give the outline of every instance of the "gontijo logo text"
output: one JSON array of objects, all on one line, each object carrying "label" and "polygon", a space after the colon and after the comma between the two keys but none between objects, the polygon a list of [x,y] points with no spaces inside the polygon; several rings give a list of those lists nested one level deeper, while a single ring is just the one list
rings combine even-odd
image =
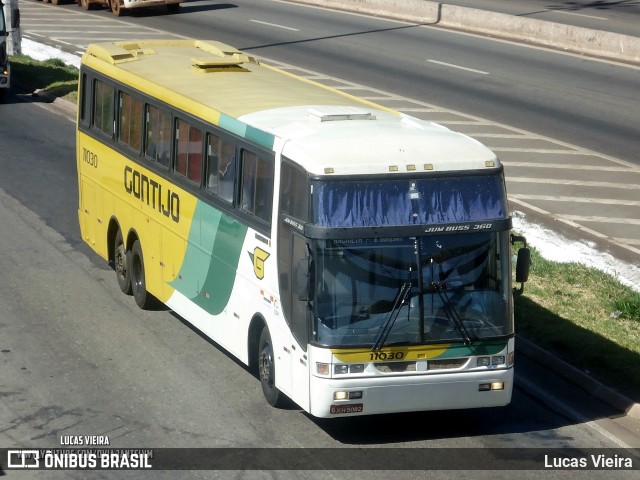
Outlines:
[{"label": "gontijo logo text", "polygon": [[124,183],[125,191],[154,209],[178,223],[180,219],[180,199],[178,194],[169,188],[163,189],[162,183],[156,181],[127,165],[124,170]]}]

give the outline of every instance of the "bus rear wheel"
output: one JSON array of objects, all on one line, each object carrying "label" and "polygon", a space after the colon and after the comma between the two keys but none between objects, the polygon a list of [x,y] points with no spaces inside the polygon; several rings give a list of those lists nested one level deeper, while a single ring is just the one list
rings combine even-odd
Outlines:
[{"label": "bus rear wheel", "polygon": [[121,230],[118,228],[114,242],[114,267],[119,287],[124,294],[131,295],[132,293],[132,285],[130,275],[130,270],[128,262],[128,257]]},{"label": "bus rear wheel", "polygon": [[258,371],[263,393],[267,401],[271,406],[276,407],[282,406],[284,398],[283,394],[275,387],[275,361],[273,348],[268,328],[265,326],[261,332],[258,349]]},{"label": "bus rear wheel", "polygon": [[119,17],[123,15],[125,10],[122,5],[122,0],[110,0],[110,4],[111,10],[114,15]]},{"label": "bus rear wheel", "polygon": [[130,270],[132,293],[137,305],[142,309],[149,309],[157,304],[157,300],[146,290],[146,282],[143,255],[141,245],[138,239],[133,244],[129,257],[129,261],[128,265]]}]

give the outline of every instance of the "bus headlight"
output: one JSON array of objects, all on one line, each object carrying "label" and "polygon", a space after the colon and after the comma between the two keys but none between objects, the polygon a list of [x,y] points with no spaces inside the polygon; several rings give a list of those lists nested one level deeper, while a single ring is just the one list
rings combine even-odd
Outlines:
[{"label": "bus headlight", "polygon": [[364,364],[338,364],[334,366],[334,374],[339,375],[343,375],[349,373],[355,374],[363,372],[365,367]]},{"label": "bus headlight", "polygon": [[347,374],[349,371],[349,366],[345,364],[341,364],[339,365],[334,365],[334,374]]},{"label": "bus headlight", "polygon": [[491,364],[494,366],[500,365],[504,365],[505,363],[505,356],[501,355],[499,356],[493,356],[491,359]]},{"label": "bus headlight", "polygon": [[493,367],[506,365],[506,359],[505,355],[497,355],[490,357],[486,356],[478,357],[476,361],[478,367],[488,367],[493,366]]},{"label": "bus headlight", "polygon": [[478,357],[477,360],[477,366],[480,367],[486,367],[490,365],[490,357]]}]

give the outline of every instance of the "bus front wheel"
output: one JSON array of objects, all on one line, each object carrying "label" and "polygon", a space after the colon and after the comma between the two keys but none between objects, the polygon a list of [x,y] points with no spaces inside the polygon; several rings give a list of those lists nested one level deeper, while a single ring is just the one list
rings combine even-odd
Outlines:
[{"label": "bus front wheel", "polygon": [[156,302],[155,297],[148,292],[146,288],[146,284],[144,263],[141,245],[138,239],[133,243],[130,255],[130,260],[128,265],[130,270],[132,292],[137,305],[142,309],[148,309],[154,306]]},{"label": "bus front wheel", "polygon": [[258,351],[258,365],[259,377],[261,384],[263,393],[267,401],[271,406],[278,407],[282,405],[283,401],[283,394],[275,387],[275,361],[273,348],[269,332],[265,325],[260,336]]}]

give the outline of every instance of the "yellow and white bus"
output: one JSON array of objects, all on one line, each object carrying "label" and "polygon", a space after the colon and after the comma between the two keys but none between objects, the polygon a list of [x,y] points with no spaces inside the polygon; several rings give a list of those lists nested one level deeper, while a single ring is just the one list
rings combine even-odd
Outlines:
[{"label": "yellow and white bus", "polygon": [[[92,44],[81,59],[77,132],[77,163],[79,183],[79,216],[82,238],[101,256],[113,264],[120,288],[145,309],[157,301],[165,304],[256,372],[268,403],[277,406],[287,397],[313,416],[328,417],[410,411],[503,406],[510,402],[513,383],[514,349],[513,295],[512,280],[511,243],[522,238],[511,236],[503,170],[495,154],[475,140],[432,123],[413,118],[273,68],[225,44],[212,41],[160,40]],[[520,248],[515,281],[525,282],[528,272],[528,248]]]}]

